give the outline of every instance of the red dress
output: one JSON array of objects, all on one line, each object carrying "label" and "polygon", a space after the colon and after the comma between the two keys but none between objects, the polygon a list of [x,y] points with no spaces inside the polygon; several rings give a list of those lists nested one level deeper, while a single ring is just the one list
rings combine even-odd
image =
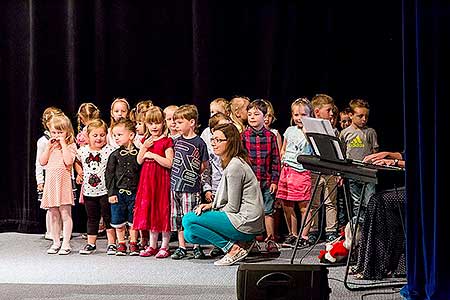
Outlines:
[{"label": "red dress", "polygon": [[[149,230],[157,232],[168,232],[171,230],[170,225],[170,169],[166,168],[162,166],[154,160],[145,159],[141,170],[139,182],[135,200],[135,207],[133,221],[133,229],[138,230]],[[171,138],[163,137],[153,144],[148,150],[165,158],[165,150],[174,146]]]}]

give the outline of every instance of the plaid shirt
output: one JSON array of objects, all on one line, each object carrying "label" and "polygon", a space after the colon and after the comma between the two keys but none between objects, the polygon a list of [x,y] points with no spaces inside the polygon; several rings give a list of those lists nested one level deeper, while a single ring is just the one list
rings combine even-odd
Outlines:
[{"label": "plaid shirt", "polygon": [[280,172],[280,157],[276,137],[272,132],[263,127],[259,132],[249,126],[246,130],[242,132],[241,136],[244,148],[248,151],[249,158],[254,172],[260,183],[261,188],[268,188],[273,183],[278,184]]}]

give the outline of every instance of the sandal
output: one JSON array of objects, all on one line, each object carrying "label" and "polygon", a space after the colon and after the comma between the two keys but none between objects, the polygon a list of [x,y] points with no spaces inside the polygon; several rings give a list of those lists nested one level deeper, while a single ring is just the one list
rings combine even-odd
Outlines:
[{"label": "sandal", "polygon": [[158,251],[158,250],[152,247],[148,247],[146,250],[140,251],[139,256],[144,257],[149,257],[154,255],[159,252]]},{"label": "sandal", "polygon": [[160,248],[158,252],[155,256],[155,258],[166,258],[170,256],[171,255],[170,251],[167,250],[169,249],[164,248]]},{"label": "sandal", "polygon": [[52,245],[47,251],[47,254],[57,254],[61,247],[61,246],[56,245]]},{"label": "sandal", "polygon": [[58,252],[58,255],[67,255],[71,253],[71,249],[70,248],[66,248],[66,249],[61,248]]}]

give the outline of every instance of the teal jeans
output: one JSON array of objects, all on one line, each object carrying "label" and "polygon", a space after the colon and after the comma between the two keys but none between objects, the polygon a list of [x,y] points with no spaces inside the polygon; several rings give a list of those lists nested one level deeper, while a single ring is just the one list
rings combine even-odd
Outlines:
[{"label": "teal jeans", "polygon": [[239,231],[231,224],[225,212],[219,211],[207,211],[197,216],[194,212],[190,212],[183,216],[182,222],[184,230],[184,237],[189,243],[196,244],[211,244],[222,249],[226,253],[229,251],[233,244],[239,241],[249,241],[255,238],[256,234],[246,234]]}]

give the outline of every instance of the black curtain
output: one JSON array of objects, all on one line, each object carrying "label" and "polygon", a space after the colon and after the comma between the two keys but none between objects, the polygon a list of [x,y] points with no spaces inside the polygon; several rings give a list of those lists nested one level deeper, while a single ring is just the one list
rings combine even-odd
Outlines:
[{"label": "black curtain", "polygon": [[36,199],[35,190],[34,165],[37,140],[42,133],[39,119],[45,107],[52,105],[60,107],[67,115],[74,117],[80,103],[91,101],[99,106],[105,119],[109,120],[109,107],[114,97],[125,96],[133,104],[142,99],[151,99],[158,105],[193,103],[199,107],[202,128],[207,124],[209,112],[208,103],[216,97],[230,97],[235,94],[243,94],[253,98],[267,98],[273,102],[279,120],[273,125],[282,132],[289,124],[289,105],[298,96],[312,96],[317,93],[326,93],[334,97],[340,108],[344,108],[352,97],[366,98],[371,105],[370,126],[377,130],[382,149],[403,150],[402,58],[401,3],[386,0],[372,3],[347,3],[340,1],[210,1],[203,0],[184,1],[122,1],[106,0],[86,1],[64,0],[0,0],[0,95],[3,105],[2,125],[4,129],[4,140],[6,172],[1,178],[0,231],[43,232],[43,214]]},{"label": "black curtain", "polygon": [[450,260],[446,249],[448,225],[445,220],[448,216],[447,193],[445,175],[450,168],[445,152],[444,143],[448,136],[449,123],[448,118],[450,93],[448,84],[450,76],[450,3],[446,1],[424,0],[409,1],[403,0],[403,28],[404,90],[407,173],[406,179],[407,185],[406,220],[407,240],[407,274],[408,284],[403,288],[402,293],[406,299],[450,299]]}]

